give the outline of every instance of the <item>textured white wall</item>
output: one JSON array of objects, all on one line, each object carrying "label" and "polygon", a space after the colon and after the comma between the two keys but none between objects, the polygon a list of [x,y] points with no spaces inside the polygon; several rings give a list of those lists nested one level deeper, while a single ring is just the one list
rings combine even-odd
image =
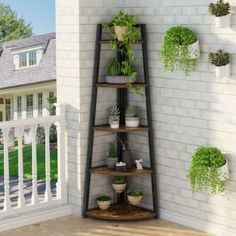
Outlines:
[{"label": "textured white wall", "polygon": [[[214,18],[208,14],[208,4],[212,1],[206,0],[118,0],[83,0],[79,1],[73,0],[66,1],[58,0],[57,14],[58,66],[58,94],[59,100],[70,104],[68,111],[68,137],[69,199],[72,204],[77,207],[75,211],[80,212],[81,200],[81,189],[83,185],[84,167],[86,156],[89,111],[90,105],[96,29],[96,24],[107,20],[121,8],[136,16],[139,22],[147,24],[152,102],[156,157],[157,163],[160,207],[162,217],[205,230],[217,233],[221,235],[235,235],[236,205],[236,144],[236,120],[235,115],[236,99],[236,56],[236,16],[232,15],[232,25],[230,29],[215,29]],[[229,193],[224,196],[215,197],[206,193],[193,195],[186,177],[192,152],[200,145],[214,145],[226,152],[229,159],[231,176],[228,185]],[[188,26],[197,33],[200,40],[201,52],[197,70],[187,77],[180,71],[165,74],[160,58],[161,43],[164,32],[170,27],[178,24]],[[232,72],[231,79],[216,79],[214,75],[214,67],[208,63],[208,53],[220,48],[230,51],[232,58]],[[115,101],[114,91],[99,90],[98,117],[99,123],[105,121],[107,107]],[[129,136],[133,144],[132,149],[139,151],[134,153],[137,157],[148,158],[147,138],[144,134],[137,137]],[[96,164],[102,163],[104,157],[105,143],[112,138],[98,133],[94,148]],[[109,180],[102,177],[101,181],[93,179],[96,185],[92,189],[92,195],[96,195],[96,191],[105,192],[109,191],[106,184]],[[105,51],[102,58],[102,74],[103,74],[111,54]],[[144,100],[131,94],[132,102],[144,107]],[[138,179],[139,184],[148,185],[149,178]],[[145,201],[146,205],[150,204],[151,199],[147,191]],[[234,10],[236,1],[230,1]],[[142,116],[145,123],[145,112]]]}]

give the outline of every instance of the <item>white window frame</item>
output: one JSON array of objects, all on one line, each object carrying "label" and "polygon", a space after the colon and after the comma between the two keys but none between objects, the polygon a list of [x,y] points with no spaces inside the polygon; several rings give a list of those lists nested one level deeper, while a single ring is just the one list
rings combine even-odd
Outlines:
[{"label": "white window frame", "polygon": [[22,97],[21,96],[17,96],[17,118],[18,120],[22,118]]},{"label": "white window frame", "polygon": [[6,121],[10,121],[11,119],[11,109],[12,103],[10,98],[9,98],[5,100],[5,119]]},{"label": "white window frame", "polygon": [[[27,118],[32,118],[33,116],[33,94],[29,94],[31,95],[26,95],[26,108]],[[30,102],[31,104],[31,105],[29,104]]]},{"label": "white window frame", "polygon": [[[19,67],[20,69],[29,67],[36,66],[37,64],[37,50],[29,50],[31,51],[23,52],[19,53]],[[20,59],[21,55],[22,55],[25,54],[26,56],[26,62],[25,66],[21,66],[20,63]],[[31,53],[35,53],[35,58],[32,60],[35,60],[35,64],[30,65],[30,59],[31,61],[30,56]]]}]

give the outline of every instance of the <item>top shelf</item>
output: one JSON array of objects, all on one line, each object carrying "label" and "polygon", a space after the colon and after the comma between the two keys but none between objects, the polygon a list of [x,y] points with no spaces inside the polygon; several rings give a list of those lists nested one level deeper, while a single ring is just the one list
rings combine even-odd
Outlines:
[{"label": "top shelf", "polygon": [[[102,44],[110,44],[111,41],[114,43],[118,44],[122,44],[122,42],[117,40],[113,41],[113,40],[99,40],[99,43]],[[142,40],[138,40],[133,44],[142,44],[145,42]]]},{"label": "top shelf", "polygon": [[[126,84],[118,84],[112,83],[114,84],[110,83],[97,83],[96,85],[97,87],[112,88],[128,88],[128,85]],[[146,84],[144,83],[132,83],[132,87],[146,87]]]}]

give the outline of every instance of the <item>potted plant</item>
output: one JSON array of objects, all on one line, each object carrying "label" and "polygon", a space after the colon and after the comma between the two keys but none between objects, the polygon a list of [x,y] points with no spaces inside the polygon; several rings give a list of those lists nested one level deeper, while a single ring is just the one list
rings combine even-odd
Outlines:
[{"label": "potted plant", "polygon": [[110,109],[109,123],[111,128],[115,128],[113,129],[119,128],[120,115],[120,111],[119,108],[118,108],[114,106]]},{"label": "potted plant", "polygon": [[181,26],[176,26],[170,28],[165,34],[162,47],[161,54],[162,59],[165,71],[172,71],[176,69],[182,69],[185,73],[187,75],[192,71],[196,70],[197,60],[200,54],[199,42],[194,32],[188,28]]},{"label": "potted plant", "polygon": [[225,4],[224,0],[218,0],[215,4],[213,3],[209,4],[209,10],[210,14],[211,14],[215,16],[215,21],[216,27],[221,28],[231,27],[230,26],[230,19],[231,13],[230,15],[231,7],[230,5],[227,1]]},{"label": "potted plant", "polygon": [[102,195],[103,196],[99,196],[96,200],[97,200],[97,203],[100,209],[102,210],[106,210],[110,207],[111,203],[111,198],[110,196]]},{"label": "potted plant", "polygon": [[191,183],[192,191],[195,192],[201,192],[210,188],[212,193],[215,194],[224,192],[225,188],[225,181],[229,178],[229,174],[228,163],[224,156],[218,148],[212,147],[204,146],[196,149],[195,153],[192,156],[188,177]]},{"label": "potted plant", "polygon": [[141,201],[144,194],[144,192],[142,188],[134,187],[132,187],[127,190],[127,194],[128,200],[131,205],[138,205]]},{"label": "potted plant", "polygon": [[130,106],[126,109],[125,116],[125,123],[126,127],[138,127],[139,125],[139,108],[136,106]]},{"label": "potted plant", "polygon": [[117,59],[113,59],[108,68],[108,74],[105,78],[106,82],[108,83],[125,84],[134,83],[136,80],[137,73],[134,69],[132,65],[128,63],[127,67],[126,65],[126,61],[124,61],[120,63]]},{"label": "potted plant", "polygon": [[125,191],[127,183],[127,178],[123,176],[114,176],[112,179],[112,187],[116,193],[121,193]]},{"label": "potted plant", "polygon": [[216,77],[225,77],[229,78],[230,76],[230,57],[228,52],[224,52],[223,50],[219,50],[215,53],[209,53],[209,60],[211,64],[215,65],[215,71]]},{"label": "potted plant", "polygon": [[109,143],[107,152],[108,154],[106,160],[106,162],[107,168],[112,169],[114,169],[116,166],[117,161],[118,163],[118,157],[117,146],[117,142],[114,141]]}]

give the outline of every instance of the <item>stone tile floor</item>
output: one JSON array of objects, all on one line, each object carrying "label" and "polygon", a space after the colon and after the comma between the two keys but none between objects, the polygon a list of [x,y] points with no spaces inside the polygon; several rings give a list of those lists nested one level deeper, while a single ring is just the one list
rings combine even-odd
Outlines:
[{"label": "stone tile floor", "polygon": [[42,223],[20,228],[18,229],[0,233],[0,236],[132,236],[197,236],[209,236],[211,235],[189,228],[169,222],[162,220],[152,220],[120,223],[108,222],[98,220],[88,219],[81,218],[77,216],[68,216],[66,217],[60,218],[53,220],[47,221]]}]

